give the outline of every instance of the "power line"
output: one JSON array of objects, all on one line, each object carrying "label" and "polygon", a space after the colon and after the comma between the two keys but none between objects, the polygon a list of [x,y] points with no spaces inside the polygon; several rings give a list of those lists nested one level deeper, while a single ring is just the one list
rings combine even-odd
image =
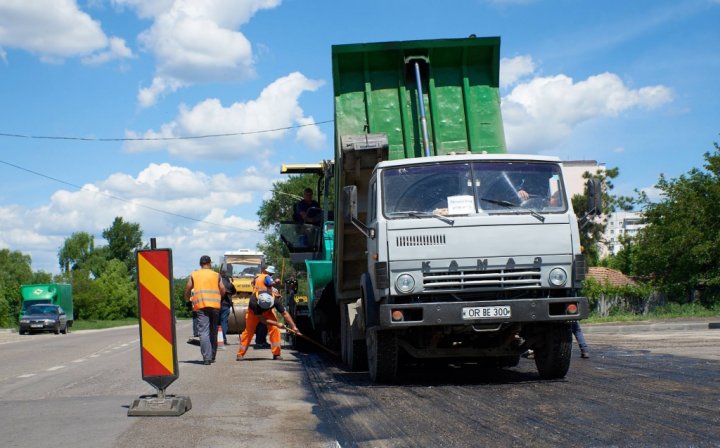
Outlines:
[{"label": "power line", "polygon": [[54,136],[32,135],[9,133],[0,133],[0,137],[20,138],[31,139],[64,140],[81,141],[106,142],[139,141],[158,141],[189,140],[227,137],[258,134],[276,132],[293,129],[316,125],[321,125],[333,122],[335,120],[326,120],[322,121],[271,129],[252,131],[228,133],[199,135],[195,136],[159,137],[114,138],[79,137],[67,136]]},{"label": "power line", "polygon": [[[140,207],[164,214],[188,220],[211,225],[228,228],[233,230],[251,232],[266,233],[260,230],[236,227],[212,222],[191,217],[167,211],[109,194],[99,191],[95,192],[104,196]],[[1,163],[12,167],[62,184],[67,185],[82,191],[83,187],[27,168],[6,161],[0,160]]]}]

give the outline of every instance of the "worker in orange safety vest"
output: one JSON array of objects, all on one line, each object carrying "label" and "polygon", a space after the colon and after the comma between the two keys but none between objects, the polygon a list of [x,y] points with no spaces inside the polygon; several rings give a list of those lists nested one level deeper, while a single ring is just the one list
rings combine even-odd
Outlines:
[{"label": "worker in orange safety vest", "polygon": [[269,286],[265,282],[268,274],[262,273],[256,281],[257,292],[251,296],[246,314],[246,326],[240,338],[239,347],[236,358],[237,361],[242,361],[248,349],[257,327],[259,323],[264,323],[268,328],[268,335],[270,339],[270,345],[274,360],[282,360],[281,351],[281,340],[280,329],[286,326],[278,321],[273,309],[282,315],[291,330],[299,334],[297,327],[294,321],[283,305],[281,297],[274,297],[272,293],[272,282]]},{"label": "worker in orange safety vest", "polygon": [[[259,292],[264,291],[268,288],[272,288],[276,291],[273,287],[278,282],[271,277],[275,275],[275,266],[265,266],[261,268],[261,273],[257,275],[253,281],[253,294],[257,295]],[[256,326],[255,339],[255,348],[270,348],[270,346],[267,342],[268,329],[266,325],[261,322]]]},{"label": "worker in orange safety vest", "polygon": [[208,365],[215,361],[217,349],[217,335],[222,296],[225,295],[225,289],[219,274],[213,270],[210,256],[204,255],[200,259],[201,269],[192,272],[186,284],[184,294],[185,300],[191,300],[198,319],[198,329],[200,336],[200,347],[204,365]]}]

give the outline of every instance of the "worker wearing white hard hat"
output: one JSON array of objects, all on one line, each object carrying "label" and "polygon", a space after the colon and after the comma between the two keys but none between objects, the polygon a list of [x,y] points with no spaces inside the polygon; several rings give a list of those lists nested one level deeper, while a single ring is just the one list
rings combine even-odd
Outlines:
[{"label": "worker wearing white hard hat", "polygon": [[[255,279],[253,283],[253,293],[257,295],[260,291],[272,288],[278,282],[272,277],[276,272],[275,266],[270,265],[262,266],[261,273]],[[258,323],[255,334],[255,348],[270,348],[270,344],[267,343],[268,329],[264,323]]]},{"label": "worker wearing white hard hat", "polygon": [[281,340],[280,329],[286,326],[282,323],[278,322],[277,318],[273,310],[277,310],[280,315],[282,315],[291,331],[299,334],[296,324],[282,303],[282,298],[278,296],[274,297],[271,289],[260,292],[256,295],[251,296],[246,315],[246,326],[240,338],[239,348],[237,353],[236,360],[242,362],[248,350],[250,342],[255,334],[255,331],[259,323],[264,323],[268,328],[268,334],[270,341],[270,345],[274,360],[282,360],[281,351]]}]

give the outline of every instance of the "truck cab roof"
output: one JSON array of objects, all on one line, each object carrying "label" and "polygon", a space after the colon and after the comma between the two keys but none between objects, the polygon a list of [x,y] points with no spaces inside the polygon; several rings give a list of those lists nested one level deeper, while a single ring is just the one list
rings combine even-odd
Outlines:
[{"label": "truck cab roof", "polygon": [[551,156],[516,154],[480,154],[460,153],[462,154],[422,157],[398,160],[384,161],[377,164],[376,169],[380,169],[390,167],[403,166],[413,164],[438,163],[459,162],[466,161],[470,162],[491,161],[523,161],[540,162],[557,163],[561,162],[560,158],[555,156]]}]

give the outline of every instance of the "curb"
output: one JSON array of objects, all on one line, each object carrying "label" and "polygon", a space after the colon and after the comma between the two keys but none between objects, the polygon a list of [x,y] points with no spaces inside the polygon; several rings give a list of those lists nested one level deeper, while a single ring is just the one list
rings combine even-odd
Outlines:
[{"label": "curb", "polygon": [[699,322],[659,322],[648,324],[620,325],[593,325],[583,326],[583,332],[590,334],[592,333],[603,334],[635,333],[639,332],[666,331],[693,331],[712,329],[716,328],[720,329],[720,322],[715,323]]}]

